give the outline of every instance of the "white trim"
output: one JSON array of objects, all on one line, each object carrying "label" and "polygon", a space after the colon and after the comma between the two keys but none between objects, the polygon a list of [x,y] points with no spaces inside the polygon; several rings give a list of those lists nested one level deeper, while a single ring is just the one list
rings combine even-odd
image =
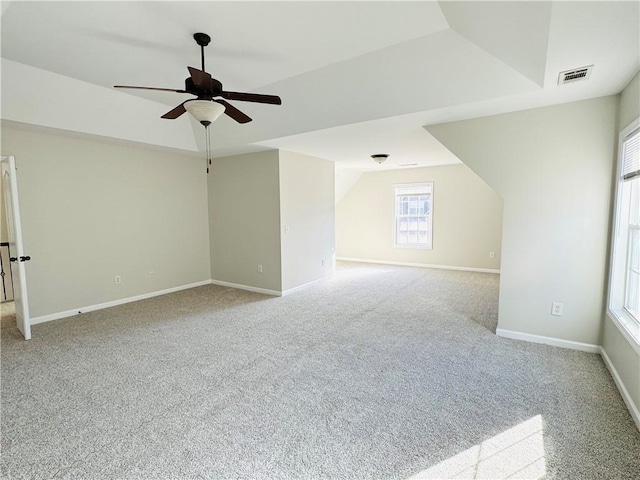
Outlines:
[{"label": "white trim", "polygon": [[331,275],[327,275],[327,276],[319,278],[310,282],[282,291],[282,296],[285,296],[295,292],[299,290],[304,289],[318,282],[326,279],[331,277]]},{"label": "white trim", "polygon": [[[15,257],[25,256],[18,193],[16,160],[13,155],[0,157],[0,170],[2,177],[0,181],[4,184],[6,173],[8,185],[4,185],[4,196],[6,219],[6,225],[2,225],[2,228],[8,227],[8,241]],[[25,264],[22,260],[9,267],[13,272],[12,276],[16,322],[17,329],[23,334],[25,340],[31,339],[31,326],[33,322],[30,316]]]},{"label": "white trim", "polygon": [[336,260],[380,264],[401,266],[405,266],[425,268],[442,269],[464,271],[468,271],[499,274],[501,270],[495,269],[491,269],[468,267],[456,266],[440,265],[405,262],[401,262],[381,260],[345,257],[337,257]]},{"label": "white trim", "polygon": [[55,320],[89,312],[133,302],[154,297],[176,292],[197,287],[212,284],[211,279],[202,281],[163,290],[121,299],[94,305],[84,307],[80,307],[75,309],[37,317],[31,319],[31,324],[37,324]]},{"label": "white trim", "polygon": [[215,285],[223,286],[233,288],[254,292],[259,293],[275,296],[282,296],[283,292],[280,291],[267,289],[229,282],[217,280],[212,279],[210,282]]},{"label": "white trim", "polygon": [[582,351],[590,353],[600,353],[600,345],[590,344],[549,337],[497,328],[496,335],[501,337],[531,342]]},{"label": "white trim", "polygon": [[[429,182],[405,183],[393,184],[393,201],[394,213],[393,217],[392,244],[393,248],[405,248],[427,250],[433,250],[433,223],[434,201],[434,181]],[[406,187],[410,186],[416,188],[425,187],[429,187],[430,204],[429,223],[429,240],[428,244],[418,244],[396,245],[397,238],[396,236],[397,232],[398,214],[397,196],[397,187]]]},{"label": "white trim", "polygon": [[[613,293],[616,282],[620,284],[619,273],[616,269],[617,248],[620,225],[620,214],[622,189],[620,188],[622,167],[621,157],[625,138],[632,132],[640,127],[640,116],[632,121],[624,128],[619,133],[618,137],[616,161],[616,178],[614,194],[614,207],[611,224],[609,267],[606,297],[606,304],[607,306],[606,315],[616,326],[635,351],[640,354],[640,338],[636,338],[634,331],[638,328],[638,324],[634,319],[628,318],[622,318],[616,313],[616,309],[622,309],[624,302],[624,298],[620,301],[614,301],[613,297]],[[636,328],[630,328],[628,323]]]},{"label": "white trim", "polygon": [[611,374],[618,389],[639,431],[640,431],[640,411],[633,401],[617,371],[613,363],[607,354],[604,348],[600,346],[600,354],[607,368]]}]

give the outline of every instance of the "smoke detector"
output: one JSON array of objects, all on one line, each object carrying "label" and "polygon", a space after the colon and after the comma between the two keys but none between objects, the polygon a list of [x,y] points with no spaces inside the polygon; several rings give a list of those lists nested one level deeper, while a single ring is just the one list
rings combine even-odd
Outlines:
[{"label": "smoke detector", "polygon": [[389,154],[375,154],[371,155],[371,157],[376,163],[381,164],[385,162],[389,156]]},{"label": "smoke detector", "polygon": [[589,78],[594,65],[590,65],[583,67],[577,68],[565,71],[559,73],[558,81],[558,85],[562,85],[568,83],[572,83],[577,81],[586,80]]}]

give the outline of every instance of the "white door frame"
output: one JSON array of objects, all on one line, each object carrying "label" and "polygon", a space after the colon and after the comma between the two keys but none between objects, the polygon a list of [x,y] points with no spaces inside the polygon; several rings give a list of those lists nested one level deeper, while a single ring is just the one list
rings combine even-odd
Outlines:
[{"label": "white door frame", "polygon": [[0,156],[0,161],[2,177],[4,198],[4,207],[6,211],[8,232],[11,255],[15,260],[10,263],[13,277],[14,297],[17,327],[27,341],[31,338],[31,329],[28,302],[25,261],[30,259],[24,252],[17,185],[17,173],[14,156]]}]

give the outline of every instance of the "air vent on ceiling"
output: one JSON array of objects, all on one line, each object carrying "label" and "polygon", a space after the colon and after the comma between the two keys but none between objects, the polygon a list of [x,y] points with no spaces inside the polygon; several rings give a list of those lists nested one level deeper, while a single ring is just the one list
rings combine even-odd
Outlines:
[{"label": "air vent on ceiling", "polygon": [[588,79],[590,75],[593,68],[593,65],[577,68],[566,71],[560,72],[558,79],[558,85],[561,85],[574,82]]}]

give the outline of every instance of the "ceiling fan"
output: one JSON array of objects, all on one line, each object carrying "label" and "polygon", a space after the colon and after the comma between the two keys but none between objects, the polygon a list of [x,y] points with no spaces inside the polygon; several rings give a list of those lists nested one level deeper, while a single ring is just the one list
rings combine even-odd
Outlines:
[{"label": "ceiling fan", "polygon": [[225,100],[244,101],[268,104],[281,105],[281,100],[279,96],[250,93],[236,92],[223,90],[223,84],[205,71],[205,64],[204,47],[208,45],[211,40],[210,36],[204,33],[195,33],[193,37],[201,49],[201,56],[202,66],[201,70],[191,67],[187,67],[190,75],[185,81],[185,89],[177,89],[117,85],[113,88],[119,88],[166,91],[191,94],[198,97],[184,102],[165,114],[160,118],[175,119],[188,111],[202,124],[207,127],[224,112],[227,115],[239,123],[246,123],[252,121],[251,118]]}]

